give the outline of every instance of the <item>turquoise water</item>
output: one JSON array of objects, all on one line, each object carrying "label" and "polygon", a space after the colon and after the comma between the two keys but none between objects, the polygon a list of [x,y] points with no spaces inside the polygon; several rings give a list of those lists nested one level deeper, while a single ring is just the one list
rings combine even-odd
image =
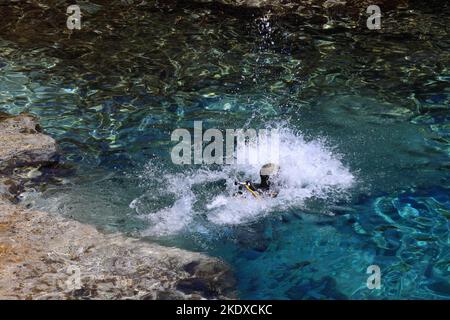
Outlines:
[{"label": "turquoise water", "polygon": [[[268,299],[450,299],[449,170],[450,45],[447,28],[450,24],[448,4],[418,5],[386,17],[382,32],[372,32],[346,22],[324,29],[324,16],[272,18],[248,10],[226,11],[202,6],[124,7],[113,1],[111,6],[85,4],[86,15],[82,30],[70,34],[55,18],[62,8],[35,8],[27,2],[11,7],[0,29],[0,110],[15,113],[26,111],[39,115],[45,130],[59,141],[65,163],[75,168],[76,173],[24,195],[24,202],[90,223],[106,231],[121,231],[144,239],[209,253],[227,260],[234,269],[241,298]],[[285,188],[277,199],[257,204],[251,201],[238,202],[231,197],[235,177],[256,178],[258,166],[175,166],[170,159],[170,133],[177,128],[193,128],[194,120],[202,120],[204,128],[264,128],[275,126],[282,129],[281,159]],[[381,290],[369,290],[366,285],[368,265],[381,266]],[[24,11],[30,12],[30,19],[19,19]]]}]

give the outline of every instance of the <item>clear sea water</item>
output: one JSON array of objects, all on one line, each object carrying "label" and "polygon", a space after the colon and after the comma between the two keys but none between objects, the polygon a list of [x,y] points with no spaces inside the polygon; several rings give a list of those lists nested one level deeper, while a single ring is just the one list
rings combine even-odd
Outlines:
[{"label": "clear sea water", "polygon": [[[65,30],[65,7],[57,1],[55,6],[33,6],[29,0],[0,8],[4,20],[0,24],[0,110],[11,113],[30,112],[39,116],[44,130],[58,140],[64,163],[75,169],[75,173],[24,194],[24,202],[35,208],[44,209],[90,223],[107,232],[120,231],[145,240],[202,252],[225,259],[235,272],[241,299],[450,299],[450,196],[449,189],[450,121],[450,36],[450,7],[446,1],[416,4],[383,17],[381,31],[371,31],[344,19],[330,22],[321,15],[289,16],[282,19],[251,10],[233,10],[195,5],[153,4],[131,7],[112,1],[82,2],[82,31]],[[258,165],[230,166],[176,166],[170,161],[171,133],[175,128],[191,128],[198,119],[205,128],[280,128],[283,189],[278,198],[258,202],[232,198],[235,178],[257,178]],[[380,290],[368,290],[366,268],[378,264],[382,273]]]}]

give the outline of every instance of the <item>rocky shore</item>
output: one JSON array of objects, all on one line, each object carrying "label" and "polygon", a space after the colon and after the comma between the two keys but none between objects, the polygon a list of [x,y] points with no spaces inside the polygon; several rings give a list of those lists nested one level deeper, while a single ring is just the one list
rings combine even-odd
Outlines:
[{"label": "rocky shore", "polygon": [[165,247],[116,234],[102,234],[93,227],[52,214],[30,210],[15,203],[22,188],[40,174],[40,167],[57,164],[57,146],[55,140],[42,133],[35,117],[24,114],[14,117],[0,113],[0,207],[0,299],[222,299],[235,298],[234,279],[231,270],[223,261],[200,254],[179,249]]}]

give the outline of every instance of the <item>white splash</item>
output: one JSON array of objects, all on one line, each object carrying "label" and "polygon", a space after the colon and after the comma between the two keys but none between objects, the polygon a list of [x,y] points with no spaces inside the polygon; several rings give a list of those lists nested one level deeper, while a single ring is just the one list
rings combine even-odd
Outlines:
[{"label": "white splash", "polygon": [[[331,148],[327,147],[324,140],[306,141],[302,135],[291,130],[285,128],[279,130],[280,138],[280,160],[279,193],[276,198],[254,198],[249,194],[243,197],[235,197],[236,187],[233,183],[237,180],[246,180],[259,181],[259,168],[270,160],[269,153],[264,157],[259,156],[257,163],[242,165],[225,165],[217,169],[203,168],[190,170],[180,173],[166,173],[151,162],[143,175],[143,179],[152,185],[148,193],[133,201],[131,205],[141,217],[147,219],[151,225],[143,234],[157,236],[174,234],[183,231],[186,227],[195,228],[194,218],[201,216],[214,225],[232,225],[246,223],[275,212],[279,212],[291,208],[301,208],[306,200],[313,197],[317,198],[334,200],[344,197],[349,189],[353,184],[355,179],[351,172],[343,165],[338,155],[334,154]],[[255,145],[250,147],[248,151],[257,153],[259,148]],[[211,189],[211,185],[216,186]]]}]

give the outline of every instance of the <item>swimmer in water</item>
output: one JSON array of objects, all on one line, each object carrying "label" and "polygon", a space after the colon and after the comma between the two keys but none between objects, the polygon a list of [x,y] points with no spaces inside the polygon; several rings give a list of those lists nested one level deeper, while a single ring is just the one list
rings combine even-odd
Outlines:
[{"label": "swimmer in water", "polygon": [[280,168],[278,165],[271,163],[263,165],[260,171],[260,176],[261,180],[260,183],[254,183],[250,181],[235,183],[239,185],[239,191],[234,195],[242,195],[246,191],[250,192],[255,198],[262,196],[276,197],[279,193],[275,190],[274,181],[277,177],[279,173]]}]

